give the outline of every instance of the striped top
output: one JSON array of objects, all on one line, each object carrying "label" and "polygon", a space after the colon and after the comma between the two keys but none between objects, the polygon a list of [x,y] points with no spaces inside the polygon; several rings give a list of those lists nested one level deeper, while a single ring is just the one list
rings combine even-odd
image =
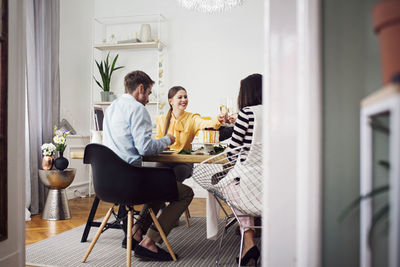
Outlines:
[{"label": "striped top", "polygon": [[231,156],[239,154],[240,150],[231,150],[238,147],[245,145],[251,145],[253,137],[254,121],[254,114],[250,108],[245,107],[239,111],[238,117],[234,126],[233,132],[230,144],[229,143],[230,152],[228,152],[228,159],[233,160],[236,158]]}]

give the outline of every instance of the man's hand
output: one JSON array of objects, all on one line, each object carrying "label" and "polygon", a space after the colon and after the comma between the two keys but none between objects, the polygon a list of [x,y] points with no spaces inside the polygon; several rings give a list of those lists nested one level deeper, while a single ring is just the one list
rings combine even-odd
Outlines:
[{"label": "man's hand", "polygon": [[176,138],[172,135],[171,134],[167,134],[167,135],[170,139],[171,143],[170,144],[171,146],[174,142],[175,143]]}]

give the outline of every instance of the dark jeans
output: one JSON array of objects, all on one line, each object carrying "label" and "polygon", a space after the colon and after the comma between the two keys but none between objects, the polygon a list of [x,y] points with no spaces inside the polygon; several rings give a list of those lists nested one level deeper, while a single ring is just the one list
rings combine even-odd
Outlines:
[{"label": "dark jeans", "polygon": [[182,182],[186,179],[192,176],[193,172],[193,164],[191,163],[157,163],[156,166],[159,167],[168,167],[173,169],[176,179],[178,182]]}]

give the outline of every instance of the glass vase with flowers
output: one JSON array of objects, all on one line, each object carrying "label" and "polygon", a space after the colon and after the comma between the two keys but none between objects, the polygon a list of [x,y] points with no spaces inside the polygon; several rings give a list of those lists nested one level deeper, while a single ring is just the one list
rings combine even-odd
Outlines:
[{"label": "glass vase with flowers", "polygon": [[43,157],[42,160],[42,169],[44,170],[48,170],[52,169],[54,160],[53,157],[54,152],[56,149],[56,147],[51,143],[46,143],[41,146],[41,148]]},{"label": "glass vase with flowers", "polygon": [[56,145],[56,149],[59,153],[59,157],[55,159],[54,163],[55,167],[59,170],[63,170],[67,168],[69,163],[68,159],[67,159],[63,157],[63,153],[67,145],[66,142],[68,134],[69,136],[69,131],[64,131],[57,129],[57,126],[54,126],[54,134],[53,141]]}]

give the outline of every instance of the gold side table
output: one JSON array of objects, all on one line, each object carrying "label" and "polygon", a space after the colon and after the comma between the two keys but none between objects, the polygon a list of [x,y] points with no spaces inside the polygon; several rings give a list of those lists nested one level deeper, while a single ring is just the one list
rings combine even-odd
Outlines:
[{"label": "gold side table", "polygon": [[49,188],[47,199],[45,205],[41,218],[47,220],[63,220],[71,218],[65,188],[71,184],[75,177],[76,169],[72,168],[68,168],[62,171],[58,170],[39,170],[39,175],[40,179],[45,186]]}]

